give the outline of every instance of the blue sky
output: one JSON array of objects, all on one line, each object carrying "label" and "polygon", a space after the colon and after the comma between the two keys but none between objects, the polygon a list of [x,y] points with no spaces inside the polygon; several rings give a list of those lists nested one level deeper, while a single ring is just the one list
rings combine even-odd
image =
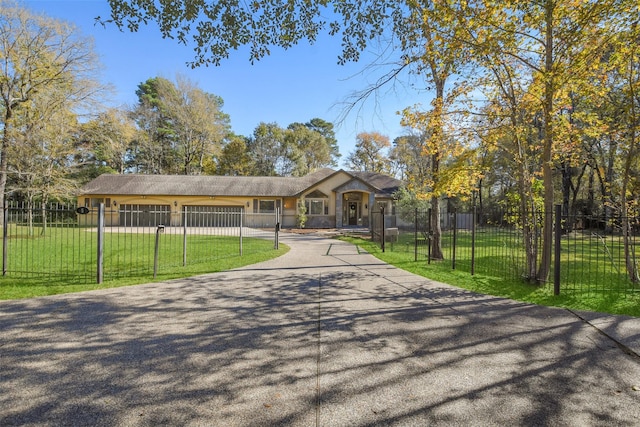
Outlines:
[{"label": "blue sky", "polygon": [[186,76],[204,90],[219,96],[224,100],[223,111],[230,115],[232,129],[236,134],[249,136],[260,122],[275,122],[283,128],[294,122],[306,122],[315,116],[334,123],[343,160],[354,148],[357,133],[376,131],[389,136],[391,140],[403,134],[397,110],[417,103],[428,104],[426,95],[400,85],[384,88],[374,97],[359,105],[339,124],[338,119],[345,113],[343,104],[353,92],[364,89],[385,71],[363,72],[373,56],[366,53],[360,62],[343,66],[336,64],[340,48],[338,38],[322,37],[313,45],[304,42],[289,50],[274,48],[271,55],[251,65],[247,52],[235,51],[217,67],[210,66],[192,69],[185,64],[193,58],[192,46],[179,45],[175,40],[163,39],[155,26],[143,27],[138,33],[120,32],[113,26],[103,27],[94,23],[95,16],[109,17],[109,7],[106,0],[26,0],[22,3],[34,11],[74,23],[83,35],[92,37],[103,68],[100,78],[102,82],[112,84],[116,91],[108,104],[115,106],[135,104],[136,100],[135,91],[139,83],[157,75],[173,80],[178,73]]}]

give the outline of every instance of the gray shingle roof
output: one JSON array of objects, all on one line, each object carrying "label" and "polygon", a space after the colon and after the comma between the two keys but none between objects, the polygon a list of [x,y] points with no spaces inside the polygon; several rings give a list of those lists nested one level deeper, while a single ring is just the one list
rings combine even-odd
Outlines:
[{"label": "gray shingle roof", "polygon": [[373,187],[381,194],[390,196],[398,190],[402,185],[402,181],[396,179],[390,176],[378,173],[370,172],[365,172],[353,171],[348,173]]},{"label": "gray shingle roof", "polygon": [[[81,188],[80,195],[171,195],[269,197],[269,196],[294,197],[313,185],[337,173],[333,169],[324,168],[303,177],[261,177],[160,175],[124,174],[120,175],[108,174],[101,175]],[[390,177],[378,174],[362,172],[346,172],[350,175],[370,184],[381,193],[390,195],[400,186],[400,181]]]},{"label": "gray shingle roof", "polygon": [[124,174],[120,175],[108,174],[101,175],[81,188],[80,193],[84,195],[96,194],[105,195],[180,195],[203,196],[241,196],[252,197],[277,196],[286,197],[295,195],[309,186],[325,177],[334,173],[332,169],[322,169],[314,173],[301,178],[291,177],[259,177],[205,176]]}]

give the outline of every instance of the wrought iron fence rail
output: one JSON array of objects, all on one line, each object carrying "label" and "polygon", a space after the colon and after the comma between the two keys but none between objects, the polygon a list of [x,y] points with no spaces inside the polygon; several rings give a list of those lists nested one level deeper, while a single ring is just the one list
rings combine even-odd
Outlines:
[{"label": "wrought iron fence rail", "polygon": [[[5,207],[2,232],[3,246],[3,276],[23,278],[40,278],[63,277],[73,282],[90,282],[124,277],[155,274],[159,268],[164,271],[178,267],[262,251],[276,246],[278,213],[264,214],[246,213],[242,210],[186,209],[182,211],[138,205],[124,205],[116,207],[88,208],[65,205],[51,205],[44,207],[33,207],[26,204],[7,203]],[[265,245],[258,242],[267,240],[275,244]]]},{"label": "wrought iron fence rail", "polygon": [[[640,218],[633,218],[554,215],[554,226],[559,232],[559,239],[554,250],[559,250],[559,261],[553,264],[546,286],[559,286],[563,293],[602,293],[622,295],[640,293],[640,281],[634,281],[626,265],[628,258],[633,264],[637,275],[640,264]],[[514,280],[527,280],[527,258],[525,254],[523,234],[517,215],[507,212],[485,216],[473,212],[461,214],[449,212],[443,209],[440,214],[441,242],[444,260],[438,262],[450,263],[451,267],[457,270]],[[388,223],[389,219],[376,212],[372,217],[372,238],[387,250],[404,251],[417,262],[432,262],[430,255],[430,245],[434,226],[429,224],[430,212],[416,211],[397,220],[400,233],[397,245],[382,244],[382,224]],[[541,255],[542,237],[539,228],[532,236],[532,244],[536,249],[538,263]],[[627,246],[630,256],[626,256],[621,224],[629,224]],[[556,268],[559,272],[559,284],[554,283]],[[539,218],[540,224],[544,215],[540,214]]]}]

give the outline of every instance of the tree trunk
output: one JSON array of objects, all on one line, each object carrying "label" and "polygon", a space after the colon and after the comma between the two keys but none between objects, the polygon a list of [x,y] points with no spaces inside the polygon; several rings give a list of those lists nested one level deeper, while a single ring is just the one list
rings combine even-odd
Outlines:
[{"label": "tree trunk", "polygon": [[[434,79],[436,88],[436,98],[434,101],[434,118],[435,126],[432,127],[432,137],[437,143],[432,147],[431,164],[431,171],[433,183],[433,195],[431,199],[432,216],[431,220],[432,228],[432,240],[431,255],[432,259],[439,260],[444,258],[441,245],[442,235],[442,231],[440,223],[440,197],[441,193],[439,176],[440,170],[441,153],[439,149],[439,144],[444,144],[443,138],[444,134],[443,124],[444,106],[444,79]],[[434,65],[432,75],[437,76]]]},{"label": "tree trunk", "polygon": [[537,274],[537,258],[538,250],[536,237],[537,233],[535,205],[530,186],[531,179],[529,175],[527,166],[523,158],[519,163],[520,167],[518,183],[520,198],[520,207],[521,223],[523,234],[523,242],[525,253],[525,270],[524,274],[528,281],[535,281]]},{"label": "tree trunk", "polygon": [[543,107],[545,132],[543,140],[542,170],[544,191],[544,204],[542,236],[542,254],[537,277],[538,283],[543,283],[547,281],[550,272],[553,246],[553,217],[554,195],[552,160],[553,136],[553,114],[555,89],[554,67],[554,57],[553,18],[555,1],[547,0],[545,7],[545,18],[546,28],[545,37],[546,41],[545,52],[545,62],[544,103]]},{"label": "tree trunk", "polygon": [[7,106],[5,112],[4,125],[2,139],[0,149],[0,224],[4,224],[5,206],[5,192],[7,180],[8,165],[7,154],[9,142],[9,130],[11,126],[12,112],[11,106]]},{"label": "tree trunk", "polygon": [[627,191],[632,172],[632,166],[637,157],[637,141],[636,126],[638,119],[636,105],[636,97],[633,71],[635,68],[632,60],[632,66],[630,67],[629,86],[629,119],[630,129],[628,133],[629,141],[629,149],[625,161],[625,165],[621,193],[621,205],[624,251],[627,274],[630,279],[634,284],[640,282],[640,276],[633,246],[630,237],[630,225],[628,216],[627,199]]},{"label": "tree trunk", "polygon": [[431,200],[431,219],[430,219],[432,227],[431,229],[432,233],[431,240],[431,259],[437,260],[441,260],[444,258],[443,255],[441,243],[442,235],[442,231],[440,223],[440,201],[438,197],[434,196]]},{"label": "tree trunk", "polygon": [[480,226],[484,225],[484,217],[482,189],[483,187],[483,180],[481,177],[478,182],[478,188],[477,192],[478,196],[478,213],[477,211],[478,216],[477,221]]},{"label": "tree trunk", "polygon": [[572,169],[569,162],[566,159],[561,162],[562,191],[562,215],[565,216],[567,220],[564,222],[563,231],[566,233],[571,231],[571,223],[569,219],[570,211],[570,205],[572,182],[572,172],[571,174]]}]

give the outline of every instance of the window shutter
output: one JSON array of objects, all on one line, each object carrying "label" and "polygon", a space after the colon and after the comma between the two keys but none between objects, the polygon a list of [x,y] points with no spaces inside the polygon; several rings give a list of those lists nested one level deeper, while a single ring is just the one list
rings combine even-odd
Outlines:
[{"label": "window shutter", "polygon": [[253,211],[254,213],[258,213],[258,199],[253,199]]}]

